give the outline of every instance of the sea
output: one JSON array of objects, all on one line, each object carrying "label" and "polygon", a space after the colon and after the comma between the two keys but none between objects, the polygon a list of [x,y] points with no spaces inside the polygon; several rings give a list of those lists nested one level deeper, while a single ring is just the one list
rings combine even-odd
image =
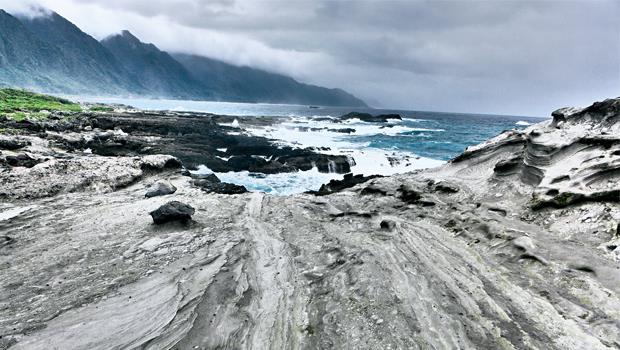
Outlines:
[{"label": "sea", "polygon": [[[462,152],[468,147],[482,142],[506,130],[524,128],[534,123],[542,122],[545,118],[518,116],[438,112],[348,107],[333,107],[275,104],[263,104],[151,99],[134,99],[74,96],[65,96],[75,101],[123,104],[146,110],[164,110],[213,113],[223,115],[251,117],[282,117],[284,121],[270,126],[245,128],[243,132],[272,139],[274,143],[299,147],[310,147],[321,148],[324,153],[348,155],[353,161],[352,173],[366,175],[390,175],[439,166]],[[288,195],[319,189],[321,185],[333,179],[341,179],[343,175],[334,173],[322,173],[314,169],[309,171],[268,175],[245,172],[214,173],[223,181],[243,185],[251,191],[258,191],[278,195]],[[392,120],[388,123],[369,123],[356,119],[338,123],[334,119],[353,111],[380,114],[400,114],[404,120]],[[196,172],[204,174],[212,171],[205,166],[200,166]],[[356,131],[346,134],[333,129],[351,128]],[[236,119],[232,126],[239,124]]]}]

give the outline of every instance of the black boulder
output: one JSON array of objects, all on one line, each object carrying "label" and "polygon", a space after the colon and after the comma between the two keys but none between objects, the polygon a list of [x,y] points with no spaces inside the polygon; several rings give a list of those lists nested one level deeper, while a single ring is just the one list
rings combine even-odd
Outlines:
[{"label": "black boulder", "polygon": [[186,204],[176,201],[171,201],[161,206],[157,209],[149,213],[152,217],[155,224],[163,224],[168,222],[177,221],[187,222],[187,221],[191,220],[191,216],[194,214],[195,210],[194,208]]}]

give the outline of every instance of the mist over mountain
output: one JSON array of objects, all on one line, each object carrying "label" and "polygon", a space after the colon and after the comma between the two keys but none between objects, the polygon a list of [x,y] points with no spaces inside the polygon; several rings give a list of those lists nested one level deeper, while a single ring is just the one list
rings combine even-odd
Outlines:
[{"label": "mist over mountain", "polygon": [[[60,54],[58,48],[43,41],[30,31],[16,18],[4,11],[0,9],[0,85],[4,86],[18,84],[24,87],[31,88],[37,86],[43,87],[52,92],[56,92],[63,88],[62,79],[68,71],[62,61],[57,59]],[[71,86],[65,86],[69,90]]]},{"label": "mist over mountain", "polygon": [[363,101],[339,89],[330,89],[302,83],[286,76],[248,67],[240,67],[205,57],[181,54],[170,54],[161,50],[154,45],[143,42],[128,31],[107,37],[100,42],[82,31],[78,27],[55,12],[51,12],[38,16],[12,15],[0,9],[0,86],[10,86],[55,93],[127,96],[145,96],[162,98],[251,102],[288,103],[339,106],[366,106]]},{"label": "mist over mountain", "polygon": [[203,86],[192,78],[187,70],[167,53],[158,49],[155,45],[143,43],[128,31],[124,31],[120,34],[108,37],[101,41],[102,45],[111,52],[127,71],[133,75],[142,86],[148,86],[151,94],[168,97],[190,99],[198,99],[208,97]]},{"label": "mist over mountain", "polygon": [[207,90],[212,92],[212,98],[218,100],[254,102],[266,102],[277,103],[283,101],[298,104],[320,104],[338,106],[363,106],[364,102],[340,89],[328,89],[313,85],[300,83],[290,77],[248,67],[235,66],[224,62],[201,56],[185,54],[174,54],[173,57],[179,62],[191,73],[193,78],[201,82]]},{"label": "mist over mountain", "polygon": [[[50,59],[59,61],[65,66],[64,71],[69,75],[66,80],[73,80],[76,86],[68,92],[87,93],[97,93],[118,94],[129,93],[144,94],[148,91],[141,85],[136,80],[115,58],[115,57],[96,40],[53,11],[48,15],[35,17],[21,16],[17,17],[29,31],[35,35],[39,40],[57,49],[56,56]],[[37,55],[32,58],[37,59]]]}]

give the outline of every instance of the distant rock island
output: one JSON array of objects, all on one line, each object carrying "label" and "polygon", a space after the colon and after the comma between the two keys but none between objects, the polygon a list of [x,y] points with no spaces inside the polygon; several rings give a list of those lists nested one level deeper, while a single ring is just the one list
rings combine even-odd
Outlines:
[{"label": "distant rock island", "polygon": [[178,53],[170,54],[151,44],[143,43],[128,31],[106,38],[100,42],[82,31],[71,22],[54,12],[35,17],[12,15],[0,9],[0,86],[24,88],[52,93],[123,96],[144,96],[161,98],[241,102],[287,103],[291,104],[365,107],[365,102],[340,89],[332,89],[301,83],[290,77],[249,67],[236,66],[206,57]]}]

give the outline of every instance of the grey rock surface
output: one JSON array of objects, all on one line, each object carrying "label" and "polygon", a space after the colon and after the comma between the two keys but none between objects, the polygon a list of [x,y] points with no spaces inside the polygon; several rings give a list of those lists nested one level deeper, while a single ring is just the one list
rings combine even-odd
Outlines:
[{"label": "grey rock surface", "polygon": [[146,198],[148,198],[165,195],[173,194],[177,190],[175,186],[167,182],[161,181],[159,181],[152,185],[149,189],[145,195]]},{"label": "grey rock surface", "polygon": [[[275,197],[254,192],[235,196],[206,193],[191,183],[193,179],[164,169],[139,175],[143,158],[94,156],[70,162],[72,177],[59,172],[56,159],[28,168],[12,168],[7,174],[18,173],[30,181],[44,166],[49,177],[63,179],[63,192],[35,181],[30,190],[15,178],[0,171],[0,188],[6,199],[0,205],[0,234],[13,240],[0,248],[0,346],[16,349],[503,349],[617,349],[620,345],[620,275],[619,198],[612,196],[620,178],[620,124],[617,98],[519,131],[510,131],[467,151],[443,167],[369,181],[327,196],[302,195]],[[195,208],[192,225],[153,225],[147,213],[174,199]],[[178,190],[169,196],[145,198],[142,177],[151,181],[169,180]],[[117,176],[97,171],[103,164],[127,175]],[[496,171],[496,164],[511,159],[510,171]],[[89,185],[75,179],[80,171],[90,175]]]}]

